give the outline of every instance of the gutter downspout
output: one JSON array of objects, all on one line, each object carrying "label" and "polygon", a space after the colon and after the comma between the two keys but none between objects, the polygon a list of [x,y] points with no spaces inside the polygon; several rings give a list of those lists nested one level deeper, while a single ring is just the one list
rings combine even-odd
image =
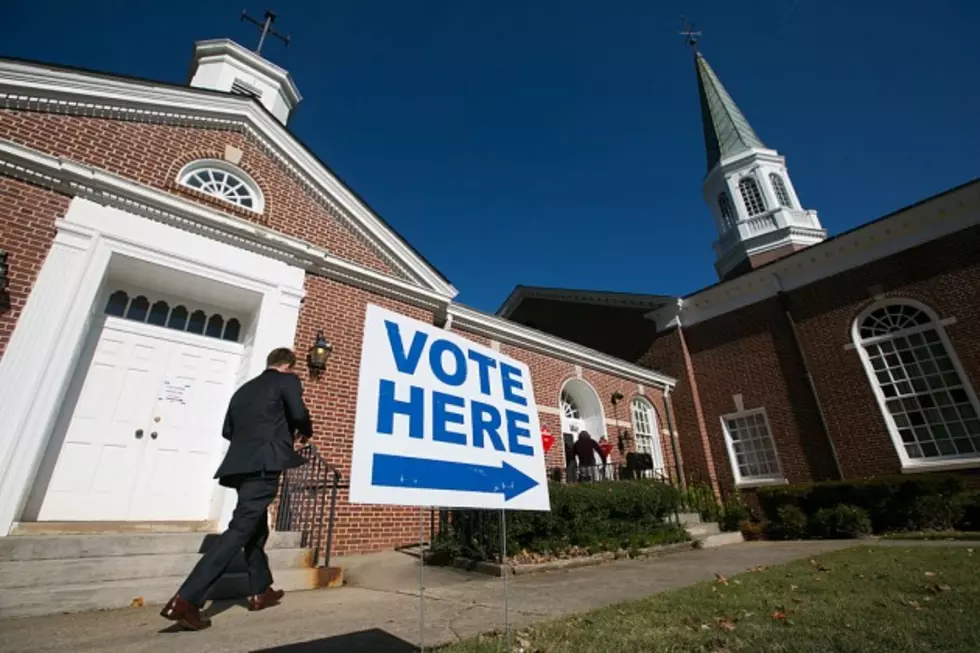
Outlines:
[{"label": "gutter downspout", "polygon": [[[817,409],[821,427],[830,448],[838,479],[843,479],[843,476],[837,450],[829,429],[825,414],[814,379],[811,373],[794,318],[792,314],[788,295],[780,289],[776,292],[778,300],[790,327],[790,331],[795,348],[802,363],[804,374],[810,389],[811,395]],[[780,282],[777,277],[777,284]]]},{"label": "gutter downspout", "polygon": [[670,394],[672,389],[670,386],[664,386],[664,402],[671,447],[674,461],[675,472],[679,481],[680,485],[683,490],[687,490],[686,479],[683,474],[677,441],[676,432],[674,427],[673,414]]}]

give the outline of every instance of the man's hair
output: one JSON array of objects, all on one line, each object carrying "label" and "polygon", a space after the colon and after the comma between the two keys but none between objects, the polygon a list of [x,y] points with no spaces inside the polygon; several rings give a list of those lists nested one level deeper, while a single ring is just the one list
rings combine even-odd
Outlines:
[{"label": "man's hair", "polygon": [[283,365],[294,366],[296,362],[296,357],[292,350],[288,348],[278,348],[271,351],[267,358],[267,367],[277,367]]}]

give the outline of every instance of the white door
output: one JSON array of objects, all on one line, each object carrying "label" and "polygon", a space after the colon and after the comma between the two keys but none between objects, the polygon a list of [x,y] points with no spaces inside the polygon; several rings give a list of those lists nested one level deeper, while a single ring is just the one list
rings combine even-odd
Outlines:
[{"label": "white door", "polygon": [[73,411],[67,422],[59,454],[37,517],[42,521],[206,520],[209,516],[213,486],[212,477],[223,448],[221,426],[241,356],[242,345],[107,316]]}]

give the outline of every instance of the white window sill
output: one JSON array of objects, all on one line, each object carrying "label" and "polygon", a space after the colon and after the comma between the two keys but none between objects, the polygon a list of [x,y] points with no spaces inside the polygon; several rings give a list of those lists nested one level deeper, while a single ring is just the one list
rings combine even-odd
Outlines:
[{"label": "white window sill", "polygon": [[980,457],[976,457],[965,459],[955,459],[928,461],[907,462],[903,463],[902,474],[926,473],[940,471],[976,468],[980,468]]},{"label": "white window sill", "polygon": [[788,480],[784,478],[766,478],[764,479],[748,479],[736,482],[735,487],[738,489],[749,489],[768,486],[784,485],[788,485]]}]

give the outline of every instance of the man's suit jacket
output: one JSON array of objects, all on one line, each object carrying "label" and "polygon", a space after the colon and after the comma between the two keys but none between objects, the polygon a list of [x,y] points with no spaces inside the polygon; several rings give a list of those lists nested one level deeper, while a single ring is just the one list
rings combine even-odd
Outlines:
[{"label": "man's suit jacket", "polygon": [[263,373],[246,383],[236,391],[230,401],[223,427],[223,437],[231,442],[228,451],[215,476],[223,486],[235,487],[241,475],[263,471],[276,472],[302,465],[306,462],[293,448],[293,435],[296,431],[306,437],[312,437],[312,422],[302,397],[302,383],[296,375],[267,368]]}]

